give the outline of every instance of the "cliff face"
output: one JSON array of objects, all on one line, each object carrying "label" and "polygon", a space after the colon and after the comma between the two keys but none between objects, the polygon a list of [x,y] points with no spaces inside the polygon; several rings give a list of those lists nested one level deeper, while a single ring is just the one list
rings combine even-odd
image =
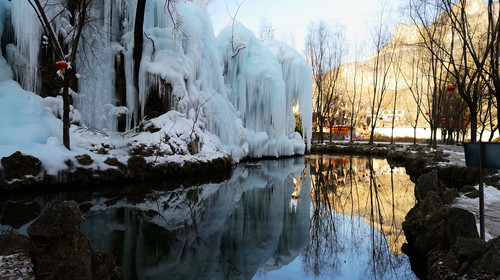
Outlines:
[{"label": "cliff face", "polygon": [[[341,65],[341,79],[348,95],[353,96],[355,89],[357,95],[356,108],[359,102],[360,113],[358,119],[363,122],[371,117],[370,109],[373,105],[372,101],[375,91],[379,95],[383,87],[384,95],[379,116],[384,119],[377,123],[377,127],[391,127],[395,98],[397,112],[396,127],[408,127],[415,124],[418,105],[415,100],[415,95],[422,95],[422,110],[417,125],[419,127],[429,127],[429,123],[421,116],[430,111],[428,107],[429,101],[427,95],[432,89],[425,78],[429,73],[429,63],[431,55],[425,44],[429,42],[429,33],[440,42],[443,53],[450,52],[453,44],[455,54],[460,53],[462,46],[461,39],[458,33],[453,31],[450,25],[450,13],[443,11],[435,21],[425,26],[419,23],[410,24],[400,23],[393,32],[391,42],[385,45],[379,50],[370,55],[367,60]],[[468,34],[478,46],[483,44],[488,25],[486,4],[481,0],[466,0],[465,17],[468,21]],[[452,7],[454,14],[459,15],[460,3]],[[362,124],[357,128],[363,132],[363,127],[367,124]],[[442,92],[446,92],[447,85],[443,85]],[[498,3],[492,8],[497,10]],[[421,78],[417,84],[417,77]],[[361,91],[362,96],[358,97]],[[378,69],[374,66],[378,65]]]}]

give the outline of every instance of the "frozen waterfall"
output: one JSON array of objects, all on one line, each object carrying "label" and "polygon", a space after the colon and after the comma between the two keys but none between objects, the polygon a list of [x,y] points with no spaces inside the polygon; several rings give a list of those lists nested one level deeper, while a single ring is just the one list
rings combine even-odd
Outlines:
[{"label": "frozen waterfall", "polygon": [[[222,31],[216,40],[205,1],[185,2],[177,3],[171,15],[166,9],[164,0],[150,0],[146,2],[143,51],[139,74],[138,89],[133,84],[133,32],[136,10],[136,1],[118,0],[94,0],[88,14],[93,23],[85,27],[83,33],[84,39],[79,47],[79,55],[73,68],[78,72],[78,91],[74,97],[75,106],[81,113],[80,124],[108,131],[122,131],[134,128],[143,120],[173,111],[192,124],[191,134],[200,131],[215,135],[220,141],[220,149],[229,153],[237,160],[244,157],[285,156],[304,153],[310,145],[312,126],[312,73],[304,58],[293,49],[285,44],[273,41],[264,44],[256,39],[254,34],[240,24]],[[3,42],[11,42],[5,48],[4,54],[16,79],[24,89],[39,93],[42,86],[39,59],[47,39],[32,7],[24,1],[0,0],[3,13],[0,24],[10,32],[3,32]],[[55,19],[52,27],[60,37],[70,34],[74,23],[69,12],[61,13],[69,0],[43,0],[53,4],[47,14]],[[302,121],[302,137],[295,129],[295,111],[299,108]],[[15,39],[4,39],[13,33]]]},{"label": "frozen waterfall", "polygon": [[282,43],[271,41],[264,45],[255,36],[252,32],[239,23],[235,23],[234,26],[229,26],[222,30],[218,37],[218,44],[224,67],[224,77],[229,90],[229,99],[238,111],[245,127],[248,141],[250,145],[250,156],[255,157],[303,154],[305,150],[305,144],[300,135],[295,130],[295,119],[293,113],[293,106],[301,105],[302,128],[309,148],[312,131],[312,71],[302,56],[290,47]]}]

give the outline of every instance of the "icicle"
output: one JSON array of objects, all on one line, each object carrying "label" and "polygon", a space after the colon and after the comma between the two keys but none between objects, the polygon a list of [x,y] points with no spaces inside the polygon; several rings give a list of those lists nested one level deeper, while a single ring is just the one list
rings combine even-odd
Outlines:
[{"label": "icicle", "polygon": [[[271,52],[247,29],[237,22],[233,28],[229,27],[221,31],[218,38],[219,50],[223,60],[225,80],[227,85],[230,89],[229,98],[240,114],[244,126],[247,130],[247,139],[250,145],[250,155],[254,157],[291,155],[297,153],[304,153],[306,146],[298,134],[294,132],[295,124],[293,113],[293,105],[298,103],[305,107],[312,103],[311,93],[312,89],[311,71],[304,59],[290,47],[285,45],[271,46]],[[301,112],[306,125],[303,127],[309,147],[311,134],[308,119],[312,119],[307,108]],[[267,135],[267,139],[263,137],[262,132]],[[234,38],[234,42],[230,41]]]},{"label": "icicle", "polygon": [[[79,85],[80,90],[79,97],[79,109],[86,124],[95,128],[113,131],[117,130],[119,112],[123,114],[123,110],[118,109],[114,106],[115,94],[115,56],[113,44],[111,43],[112,1],[103,1],[102,5],[95,5],[89,11],[89,16],[99,19],[93,22],[93,26],[86,26],[83,31],[83,35],[88,43],[80,46],[84,55],[79,56],[77,61],[80,76]],[[95,24],[100,27],[94,29]]]},{"label": "icicle", "polygon": [[[41,86],[39,81],[38,72],[38,58],[40,47],[40,43],[42,32],[42,28],[33,7],[26,1],[12,1],[11,13],[11,20],[15,31],[16,45],[20,55],[23,57],[26,64],[22,69],[12,69],[18,73],[19,82],[24,89],[35,92],[39,92]],[[20,58],[17,57],[13,58],[8,58],[9,63],[13,60],[17,60]],[[19,67],[23,65],[15,65]]]}]

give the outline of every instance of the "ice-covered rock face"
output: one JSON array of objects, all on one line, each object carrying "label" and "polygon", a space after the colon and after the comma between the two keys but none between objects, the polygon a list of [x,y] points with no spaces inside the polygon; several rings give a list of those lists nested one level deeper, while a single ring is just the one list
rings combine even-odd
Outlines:
[{"label": "ice-covered rock face", "polygon": [[[96,0],[89,11],[89,18],[93,19],[92,24],[83,29],[84,42],[81,46],[74,67],[78,73],[79,89],[75,99],[75,106],[81,114],[81,123],[102,130],[117,131],[120,118],[126,117],[126,129],[134,128],[148,113],[148,104],[160,101],[166,104],[160,107],[165,111],[174,111],[194,124],[185,132],[195,131],[218,136],[221,144],[220,149],[232,154],[236,160],[246,156],[257,157],[303,154],[310,143],[311,135],[312,85],[311,72],[304,59],[290,47],[274,42],[264,45],[248,30],[241,25],[235,25],[234,35],[236,47],[242,47],[240,53],[234,56],[231,32],[227,30],[216,40],[210,19],[207,13],[204,1],[177,3],[170,14],[165,6],[165,0],[147,0],[145,9],[143,53],[139,72],[138,89],[133,85],[133,32],[137,2],[121,0]],[[0,11],[12,13],[10,21],[15,34],[16,44],[7,45],[7,56],[15,78],[26,89],[38,93],[40,85],[38,70],[38,61],[40,46],[47,43],[37,17],[33,15],[33,8],[23,1],[0,0]],[[60,36],[72,31],[69,12],[60,13],[65,7],[63,0],[46,12],[55,17],[53,29]],[[305,142],[295,130],[293,108],[300,105]],[[4,23],[7,17],[0,15]]]}]

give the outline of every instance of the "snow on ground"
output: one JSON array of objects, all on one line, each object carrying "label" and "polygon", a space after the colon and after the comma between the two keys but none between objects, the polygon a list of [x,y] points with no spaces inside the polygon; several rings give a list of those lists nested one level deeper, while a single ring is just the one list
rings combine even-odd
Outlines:
[{"label": "snow on ground", "polygon": [[[500,190],[494,187],[495,186],[484,185],[485,213],[485,238],[487,241],[500,235]],[[448,154],[449,163],[440,163],[443,165],[450,165],[465,166],[465,155],[463,146],[445,145],[440,145],[444,152]],[[470,199],[464,195],[461,195],[455,202],[453,206],[465,209],[472,213],[476,216],[477,226],[479,233],[479,198]],[[479,190],[479,184],[473,187]]]},{"label": "snow on ground", "polygon": [[[41,160],[44,168],[48,174],[55,175],[60,171],[67,168],[65,161],[69,159],[74,160],[75,155],[90,154],[94,161],[92,168],[101,169],[110,168],[103,163],[107,157],[115,157],[124,163],[128,159],[130,150],[142,144],[148,146],[157,147],[157,153],[150,157],[146,158],[147,161],[161,163],[165,162],[208,161],[218,157],[223,157],[228,155],[223,149],[219,139],[214,135],[202,130],[198,126],[194,126],[192,121],[173,111],[150,121],[152,125],[159,128],[158,132],[130,133],[126,134],[118,133],[111,133],[72,126],[71,131],[71,152],[62,145],[62,122],[52,114],[51,109],[45,107],[43,99],[34,93],[23,90],[18,83],[8,79],[0,81],[0,158],[8,156],[18,151],[35,156]],[[197,136],[199,140],[198,153],[191,155],[188,146]],[[107,154],[101,154],[93,153],[106,146]],[[0,57],[0,70],[3,58]]]},{"label": "snow on ground", "polygon": [[[498,236],[500,236],[500,190],[492,186],[485,185],[484,188],[485,210],[485,239],[489,240]],[[476,216],[476,221],[478,221],[477,227],[479,233],[479,199],[477,198],[473,199],[469,198],[462,194],[455,202],[454,206],[462,208],[472,213]],[[479,189],[477,184],[474,188]]]},{"label": "snow on ground", "polygon": [[19,253],[5,256],[0,256],[0,279],[7,280],[16,280],[20,279],[27,280],[34,280],[33,266],[30,257],[25,253]]}]

